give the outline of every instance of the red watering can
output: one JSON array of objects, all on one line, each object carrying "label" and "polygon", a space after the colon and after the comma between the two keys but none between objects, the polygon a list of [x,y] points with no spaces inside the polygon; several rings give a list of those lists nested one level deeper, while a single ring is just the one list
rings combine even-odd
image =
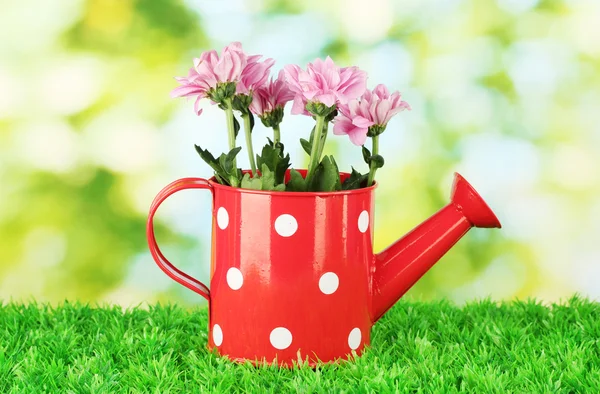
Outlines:
[{"label": "red watering can", "polygon": [[[373,324],[472,227],[501,228],[499,220],[469,183],[456,172],[450,203],[381,253],[375,255],[372,249],[373,235],[374,191],[376,186],[346,191],[330,192],[272,192],[229,187],[219,184],[215,179],[185,178],[171,183],[158,194],[151,206],[147,224],[147,236],[151,253],[158,266],[171,278],[207,299],[209,303],[209,348],[234,361],[292,366],[295,362],[306,362],[311,365],[350,358],[355,351],[358,356],[370,342],[370,330]],[[183,189],[208,189],[213,194],[212,247],[210,288],[174,267],[162,254],[156,243],[153,226],[154,215],[161,203],[172,194]],[[350,175],[341,172],[342,182]]]}]

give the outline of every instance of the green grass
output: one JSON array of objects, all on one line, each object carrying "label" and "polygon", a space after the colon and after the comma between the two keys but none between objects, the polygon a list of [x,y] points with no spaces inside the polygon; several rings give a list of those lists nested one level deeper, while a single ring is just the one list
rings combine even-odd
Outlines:
[{"label": "green grass", "polygon": [[99,393],[128,392],[163,393],[213,392],[300,392],[304,393],[325,392],[389,393],[396,392],[449,393],[455,392],[600,393],[600,304],[575,297],[565,303],[546,307],[532,300],[498,304],[488,301],[473,303],[460,308],[446,302],[427,303],[400,302],[373,328],[372,347],[356,361],[339,365],[289,370],[233,364],[206,351],[206,309],[188,311],[177,306],[157,306],[149,309],[122,310],[117,307],[95,308],[85,305],[67,303],[54,308],[44,305],[3,304],[0,308],[0,393]]}]

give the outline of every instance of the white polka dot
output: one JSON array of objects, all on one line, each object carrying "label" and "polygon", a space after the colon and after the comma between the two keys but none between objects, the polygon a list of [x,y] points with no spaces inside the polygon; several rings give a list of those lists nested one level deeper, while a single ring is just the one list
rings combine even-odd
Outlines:
[{"label": "white polka dot", "polygon": [[243,276],[240,270],[234,267],[232,267],[227,271],[226,278],[227,282],[229,286],[232,290],[237,290],[241,288],[243,284]]},{"label": "white polka dot", "polygon": [[288,214],[281,214],[275,221],[275,229],[277,233],[281,236],[286,237],[290,237],[296,232],[298,228],[298,224],[296,220],[292,215]]},{"label": "white polka dot", "polygon": [[278,327],[273,329],[270,335],[270,341],[273,347],[277,349],[282,350],[287,348],[291,345],[292,341],[292,336],[291,332],[287,329],[283,327]]},{"label": "white polka dot", "polygon": [[369,213],[365,210],[363,210],[359,216],[358,221],[358,225],[359,231],[363,233],[367,230],[369,223]]},{"label": "white polka dot", "polygon": [[217,324],[216,323],[213,327],[213,334],[212,332],[213,337],[213,341],[216,346],[220,346],[222,344],[223,340],[223,333],[221,327]]},{"label": "white polka dot", "polygon": [[223,230],[227,228],[229,221],[229,216],[227,211],[224,207],[220,207],[217,212],[217,221],[219,228],[223,229]]},{"label": "white polka dot", "polygon": [[325,294],[330,294],[334,293],[337,289],[339,285],[339,278],[335,273],[331,272],[327,272],[320,277],[319,283],[319,287],[321,291]]},{"label": "white polka dot", "polygon": [[360,345],[362,336],[361,331],[359,328],[354,328],[350,333],[348,337],[348,343],[349,347],[353,350],[357,349]]}]

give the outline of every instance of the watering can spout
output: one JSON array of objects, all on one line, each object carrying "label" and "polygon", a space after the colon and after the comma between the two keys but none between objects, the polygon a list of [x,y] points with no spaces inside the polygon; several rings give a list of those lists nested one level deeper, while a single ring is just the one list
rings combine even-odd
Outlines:
[{"label": "watering can spout", "polygon": [[500,228],[501,224],[493,212],[469,183],[460,174],[455,173],[450,203],[389,247],[375,256],[374,272],[372,286],[372,317],[375,322],[430,269],[471,227],[492,228]]}]

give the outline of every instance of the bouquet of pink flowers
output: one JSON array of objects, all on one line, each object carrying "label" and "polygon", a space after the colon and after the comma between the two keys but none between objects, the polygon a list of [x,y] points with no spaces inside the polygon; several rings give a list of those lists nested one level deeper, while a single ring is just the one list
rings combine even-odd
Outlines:
[{"label": "bouquet of pink flowers", "polygon": [[[411,107],[402,100],[399,92],[390,93],[384,85],[379,84],[372,90],[367,90],[367,73],[356,67],[337,67],[329,56],[324,60],[318,59],[308,64],[305,70],[296,65],[286,65],[276,79],[269,79],[270,70],[274,64],[274,59],[261,60],[262,55],[246,55],[240,43],[235,42],[224,48],[220,57],[215,50],[202,53],[200,57],[195,59],[187,77],[175,77],[181,85],[172,91],[172,97],[196,97],[194,108],[199,116],[202,111],[197,104],[205,97],[225,111],[230,152],[221,154],[218,158],[195,144],[199,156],[214,170],[218,182],[229,186],[261,190],[286,191],[334,191],[354,189],[371,186],[377,169],[384,165],[384,159],[379,153],[379,138],[394,115]],[[291,165],[289,154],[285,155],[280,136],[280,127],[284,114],[283,110],[286,103],[293,100],[291,113],[312,116],[316,122],[308,140],[301,138],[299,143],[310,157],[309,164],[304,176],[294,169],[290,169],[287,184],[285,175]],[[363,157],[369,169],[365,175],[352,168],[351,173],[342,184],[337,164],[333,156],[321,156],[329,133],[329,123],[333,123],[333,135],[348,135],[353,145],[362,146]],[[254,155],[252,136],[255,115],[259,117],[263,125],[273,129],[273,141],[269,137],[260,154]],[[236,157],[243,147],[236,146],[236,140],[241,127],[233,111],[243,120],[246,145],[251,171],[243,171],[237,167]],[[368,136],[372,141],[371,151],[365,145]]]}]

